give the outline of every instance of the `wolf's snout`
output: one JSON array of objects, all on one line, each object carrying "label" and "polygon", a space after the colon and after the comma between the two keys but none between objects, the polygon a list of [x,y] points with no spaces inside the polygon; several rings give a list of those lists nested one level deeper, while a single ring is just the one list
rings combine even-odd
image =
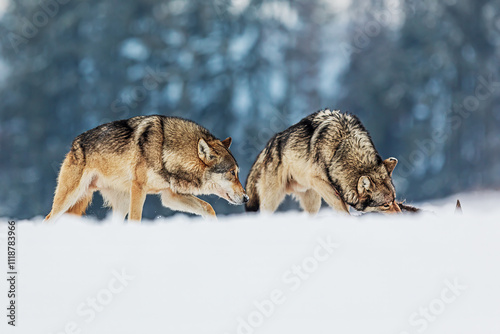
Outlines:
[{"label": "wolf's snout", "polygon": [[240,194],[234,192],[232,193],[226,192],[225,195],[220,197],[226,198],[231,204],[237,205],[241,205],[247,203],[249,200],[249,196],[247,195],[243,192],[243,194],[240,193]]}]

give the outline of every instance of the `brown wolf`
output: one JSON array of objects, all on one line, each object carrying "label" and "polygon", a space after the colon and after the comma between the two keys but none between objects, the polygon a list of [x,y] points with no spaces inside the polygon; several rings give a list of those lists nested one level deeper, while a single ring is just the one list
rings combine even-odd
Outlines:
[{"label": "brown wolf", "polygon": [[326,109],[306,117],[296,124],[271,138],[264,150],[258,156],[250,171],[246,184],[247,191],[250,199],[246,206],[247,212],[260,210],[274,212],[287,194],[293,194],[305,211],[314,214],[319,211],[322,197],[333,209],[348,213],[347,204],[361,211],[402,212],[395,202],[395,189],[390,176],[397,163],[397,159],[393,158],[382,160],[375,148],[367,131],[356,116]]},{"label": "brown wolf", "polygon": [[248,198],[238,178],[239,166],[229,150],[231,137],[221,141],[215,138],[208,130],[193,122],[179,118],[155,115],[153,116],[140,116],[101,125],[76,137],[62,165],[59,175],[52,210],[46,217],[46,221],[56,219],[65,212],[82,215],[90,203],[94,191],[100,191],[107,205],[113,208],[113,217],[123,220],[128,213],[129,220],[140,221],[144,202],[147,194],[160,194],[163,205],[175,210],[193,213],[206,217],[216,217],[212,206],[194,196],[202,194],[215,194],[236,205],[245,203]]}]

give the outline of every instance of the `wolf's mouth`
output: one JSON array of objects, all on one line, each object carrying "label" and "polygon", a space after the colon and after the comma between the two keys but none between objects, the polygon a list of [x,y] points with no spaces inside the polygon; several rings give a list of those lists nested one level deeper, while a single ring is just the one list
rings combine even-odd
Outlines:
[{"label": "wolf's mouth", "polygon": [[236,205],[240,205],[241,203],[232,199],[229,195],[230,194],[226,192],[226,197],[230,204]]},{"label": "wolf's mouth", "polygon": [[229,195],[226,191],[226,197],[231,204],[237,204]]}]

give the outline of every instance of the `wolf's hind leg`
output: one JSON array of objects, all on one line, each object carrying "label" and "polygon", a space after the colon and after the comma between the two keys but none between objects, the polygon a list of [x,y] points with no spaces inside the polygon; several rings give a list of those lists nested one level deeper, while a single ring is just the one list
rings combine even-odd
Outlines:
[{"label": "wolf's hind leg", "polygon": [[248,212],[254,212],[259,210],[260,206],[260,201],[258,193],[256,187],[256,183],[255,176],[254,178],[251,170],[250,174],[251,173],[247,180],[246,187],[246,192],[249,197],[249,201],[245,204],[245,210]]},{"label": "wolf's hind leg", "polygon": [[300,192],[294,193],[295,196],[299,201],[301,208],[310,214],[314,215],[317,214],[321,206],[321,197],[317,192],[312,189],[309,189],[305,192]]},{"label": "wolf's hind leg", "polygon": [[[45,222],[58,219],[63,214],[69,210],[79,202],[87,191],[90,183],[91,179],[86,180],[83,176],[84,165],[75,152],[71,151],[66,157],[61,167],[58,180],[51,211],[45,218]],[[80,204],[75,210],[80,209]],[[81,206],[86,203],[83,201]]]},{"label": "wolf's hind leg", "polygon": [[161,199],[163,206],[164,206],[173,210],[191,213],[199,215],[205,218],[216,218],[215,212],[210,204],[198,198],[193,195],[181,194],[175,193],[170,190],[165,190],[161,192]]},{"label": "wolf's hind leg", "polygon": [[100,189],[100,192],[105,202],[105,205],[112,208],[112,220],[116,222],[124,222],[125,218],[128,213],[130,204],[130,194],[110,189]]},{"label": "wolf's hind leg", "polygon": [[328,205],[338,211],[343,212],[349,214],[349,211],[343,199],[339,196],[334,187],[327,182],[319,178],[315,178],[312,183],[314,189],[325,201]]},{"label": "wolf's hind leg", "polygon": [[78,200],[67,212],[68,213],[80,216],[84,214],[87,208],[91,203],[92,202],[93,192],[91,191],[87,191],[88,192]]},{"label": "wolf's hind leg", "polygon": [[276,211],[281,203],[284,199],[286,195],[285,191],[281,189],[276,189],[276,187],[268,187],[268,192],[260,192],[260,208],[261,212],[265,212],[272,213]]}]

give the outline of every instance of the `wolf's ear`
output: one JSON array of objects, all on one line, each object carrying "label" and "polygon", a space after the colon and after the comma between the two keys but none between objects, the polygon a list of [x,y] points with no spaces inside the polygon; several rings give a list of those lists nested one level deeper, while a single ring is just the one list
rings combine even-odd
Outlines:
[{"label": "wolf's ear", "polygon": [[357,185],[358,194],[359,196],[363,196],[372,186],[371,180],[366,176],[361,176],[358,181],[358,187]]},{"label": "wolf's ear", "polygon": [[221,141],[224,146],[229,149],[229,146],[230,148],[232,142],[232,138],[230,137],[226,138],[225,140]]},{"label": "wolf's ear", "polygon": [[383,161],[384,164],[386,168],[389,173],[390,176],[392,176],[392,173],[398,162],[398,161],[396,158],[392,157],[389,158]]},{"label": "wolf's ear", "polygon": [[205,163],[207,164],[214,160],[215,156],[213,154],[213,150],[203,138],[200,138],[198,142],[198,155],[201,160]]}]

